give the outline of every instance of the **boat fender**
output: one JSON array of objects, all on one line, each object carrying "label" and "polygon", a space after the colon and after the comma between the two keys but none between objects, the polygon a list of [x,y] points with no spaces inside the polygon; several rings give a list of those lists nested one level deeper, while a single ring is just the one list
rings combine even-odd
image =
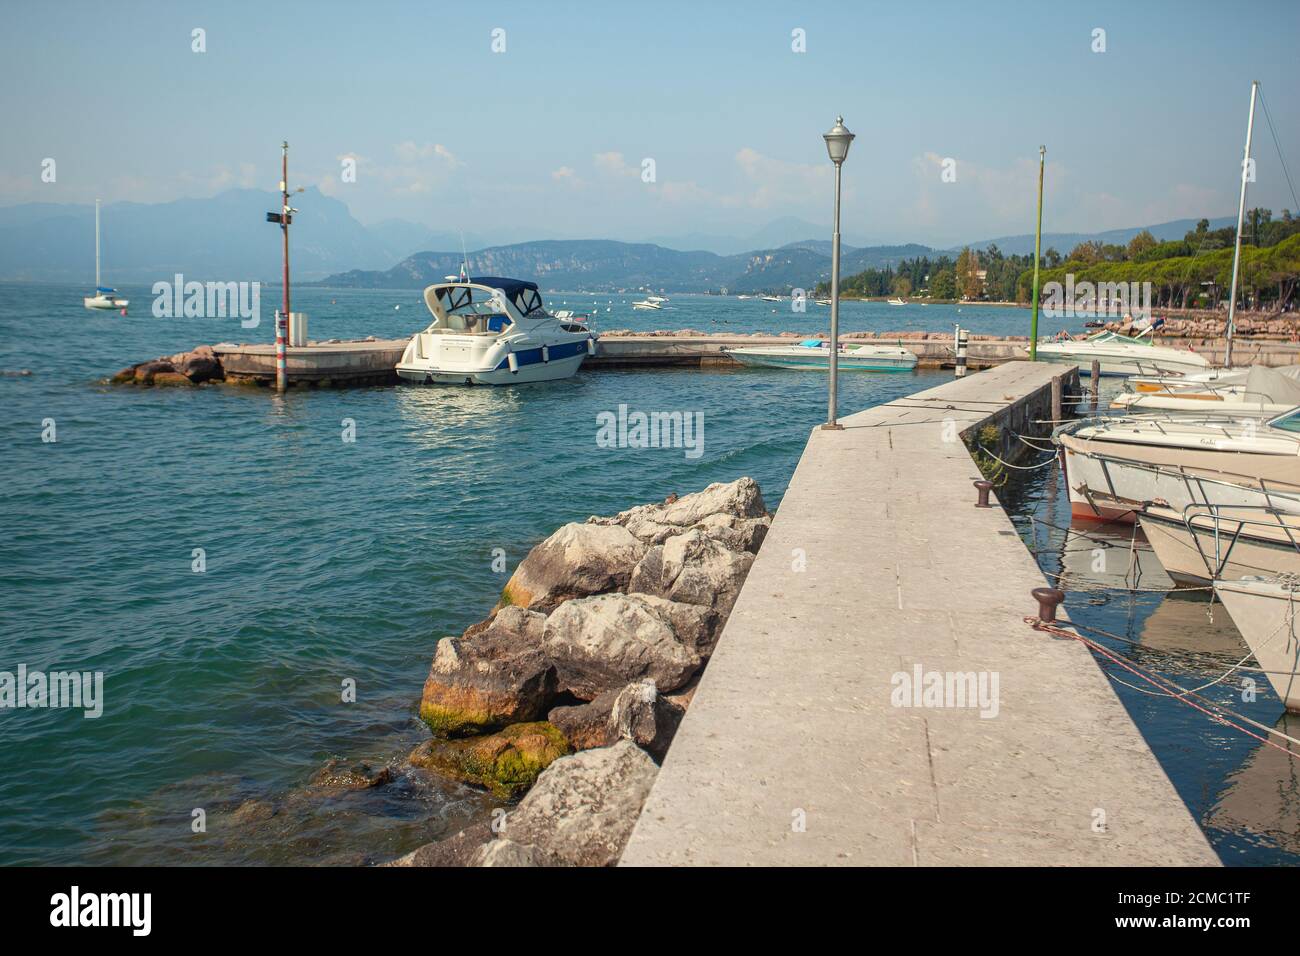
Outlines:
[{"label": "boat fender", "polygon": [[510,352],[507,357],[508,367],[512,374],[517,374],[519,366],[517,357],[515,353]]},{"label": "boat fender", "polygon": [[542,363],[549,363],[549,346],[543,344],[542,349]]},{"label": "boat fender", "polygon": [[594,355],[596,350],[595,339],[590,337],[587,340],[587,351],[588,355]]}]

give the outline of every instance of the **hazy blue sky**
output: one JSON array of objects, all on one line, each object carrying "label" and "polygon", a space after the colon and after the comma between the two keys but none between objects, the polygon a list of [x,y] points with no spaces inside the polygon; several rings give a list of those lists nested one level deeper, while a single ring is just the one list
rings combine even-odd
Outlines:
[{"label": "hazy blue sky", "polygon": [[[1295,94],[1300,2],[1154,2],[626,3],[70,3],[5,0],[0,35],[0,202],[159,201],[240,186],[275,187],[280,140],[291,141],[291,181],[314,184],[343,200],[363,223],[398,217],[446,230],[522,232],[531,236],[635,238],[690,233],[745,235],[783,215],[830,223],[831,172],[821,137],[840,111],[858,137],[845,168],[845,233],[866,239],[937,244],[1032,230],[1037,146],[1048,145],[1046,230],[1091,231],[1190,216],[1233,214],[1251,78],[1260,80],[1294,177],[1300,174],[1300,111]],[[1258,176],[1251,205],[1294,207],[1263,115],[1255,127]],[[358,157],[357,183],[340,182],[341,156]],[[40,182],[44,157],[57,160],[57,183]],[[655,160],[657,182],[643,183],[639,171],[646,156]],[[944,157],[956,159],[956,183],[939,181]],[[792,53],[791,31],[806,30],[807,53]],[[192,53],[191,30],[206,30],[206,53]],[[492,29],[505,29],[506,52],[492,53]],[[1106,53],[1090,49],[1098,26],[1106,31]]]}]

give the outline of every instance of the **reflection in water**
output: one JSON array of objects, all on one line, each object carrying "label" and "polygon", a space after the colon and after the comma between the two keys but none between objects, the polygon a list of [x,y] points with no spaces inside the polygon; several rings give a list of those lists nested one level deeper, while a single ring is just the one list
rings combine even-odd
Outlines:
[{"label": "reflection in water", "polygon": [[[1300,745],[1272,735],[1269,739],[1277,746],[1261,743],[1239,768],[1229,775],[1216,803],[1211,808],[1206,822],[1209,826],[1236,834],[1290,854],[1300,855],[1300,767],[1296,764],[1300,755]],[[1273,728],[1300,741],[1300,715],[1283,714]]]}]

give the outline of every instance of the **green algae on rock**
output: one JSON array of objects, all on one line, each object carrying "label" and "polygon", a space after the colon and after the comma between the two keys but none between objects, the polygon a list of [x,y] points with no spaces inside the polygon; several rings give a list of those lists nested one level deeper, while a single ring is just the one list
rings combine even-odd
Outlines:
[{"label": "green algae on rock", "polygon": [[457,740],[432,740],[419,745],[409,758],[413,765],[440,772],[461,780],[486,786],[500,797],[511,798],[528,789],[543,770],[555,760],[569,753],[569,746],[563,734],[547,721],[512,725],[487,736]]}]

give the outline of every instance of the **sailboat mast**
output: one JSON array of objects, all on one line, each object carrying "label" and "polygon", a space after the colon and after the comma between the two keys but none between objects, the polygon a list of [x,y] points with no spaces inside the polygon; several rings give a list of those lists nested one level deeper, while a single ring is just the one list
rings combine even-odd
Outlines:
[{"label": "sailboat mast", "polygon": [[1253,130],[1253,123],[1258,85],[1258,81],[1252,81],[1252,87],[1244,156],[1241,172],[1241,184],[1233,263],[1228,317],[1226,328],[1225,366],[1231,367],[1234,330],[1243,227]]},{"label": "sailboat mast", "polygon": [[98,289],[102,286],[101,277],[101,259],[100,236],[100,200],[96,198],[95,209],[95,260],[96,264],[95,273],[95,294],[98,294]]}]

